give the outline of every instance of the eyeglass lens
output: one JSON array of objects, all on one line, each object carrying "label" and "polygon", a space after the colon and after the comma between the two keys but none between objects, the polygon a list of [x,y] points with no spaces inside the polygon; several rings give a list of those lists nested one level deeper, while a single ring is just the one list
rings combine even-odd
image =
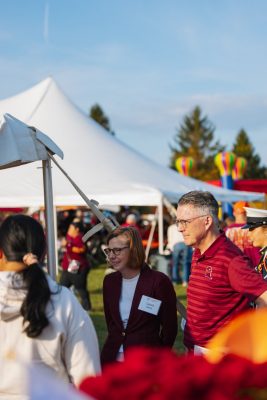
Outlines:
[{"label": "eyeglass lens", "polygon": [[197,219],[203,217],[207,216],[209,214],[203,214],[205,215],[201,215],[185,220],[176,220],[175,223],[178,228],[180,224],[182,227],[183,228],[187,227],[188,224],[192,222],[192,221]]},{"label": "eyeglass lens", "polygon": [[116,256],[120,255],[121,251],[129,247],[127,246],[128,247],[116,248],[105,248],[104,251],[107,256],[111,255],[112,253]]},{"label": "eyeglass lens", "polygon": [[175,223],[178,228],[179,226],[179,225],[183,227],[184,227],[191,221],[183,220],[176,220]]}]

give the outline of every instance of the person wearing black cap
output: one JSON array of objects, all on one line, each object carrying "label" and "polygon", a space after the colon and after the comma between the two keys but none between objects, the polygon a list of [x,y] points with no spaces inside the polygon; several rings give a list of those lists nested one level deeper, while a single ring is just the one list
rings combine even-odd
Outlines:
[{"label": "person wearing black cap", "polygon": [[241,229],[249,229],[249,236],[253,244],[253,246],[261,248],[260,253],[261,251],[261,258],[258,265],[257,265],[256,269],[263,277],[263,279],[267,280],[267,210],[258,209],[246,207],[245,208],[247,215],[247,223]]}]

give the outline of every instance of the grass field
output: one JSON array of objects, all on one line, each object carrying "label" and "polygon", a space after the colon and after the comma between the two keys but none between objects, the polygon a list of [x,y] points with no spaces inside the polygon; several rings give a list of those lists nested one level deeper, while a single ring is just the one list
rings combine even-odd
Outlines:
[{"label": "grass field", "polygon": [[[102,284],[104,276],[106,265],[104,264],[97,267],[93,268],[88,276],[88,282],[93,310],[89,313],[94,323],[99,340],[100,348],[102,348],[106,335],[106,327],[104,315],[103,311],[102,290]],[[180,318],[179,316],[178,330],[178,334],[174,346],[175,350],[179,353],[183,353],[182,332],[180,326]],[[183,304],[186,304],[186,289],[178,284],[174,284],[175,290],[178,297]]]}]

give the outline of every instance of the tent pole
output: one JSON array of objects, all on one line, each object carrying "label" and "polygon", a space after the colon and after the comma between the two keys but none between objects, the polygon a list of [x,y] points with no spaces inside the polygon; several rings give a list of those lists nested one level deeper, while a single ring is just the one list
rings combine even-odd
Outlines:
[{"label": "tent pole", "polygon": [[55,268],[55,273],[57,278],[57,276],[59,271],[59,267],[58,250],[59,250],[58,245],[58,239],[57,241],[58,235],[58,222],[57,213],[57,209],[55,205],[53,205],[54,224],[54,236],[56,249],[55,254],[55,261],[56,259]]},{"label": "tent pole", "polygon": [[160,202],[158,208],[158,226],[159,244],[159,254],[161,254],[162,256],[164,249],[164,241],[163,224],[163,198],[161,195],[160,200]]},{"label": "tent pole", "polygon": [[169,214],[172,218],[176,218],[176,209],[169,200],[165,197],[163,197],[163,203],[169,213]]},{"label": "tent pole", "polygon": [[150,251],[153,238],[156,226],[158,217],[158,209],[157,207],[154,218],[152,222],[151,227],[149,234],[145,251],[146,259],[145,257],[146,262],[148,261],[149,253]]},{"label": "tent pole", "polygon": [[53,195],[52,184],[51,163],[50,159],[42,161],[43,171],[44,192],[45,214],[46,227],[47,239],[47,264],[48,272],[52,278],[52,279],[56,279],[56,260],[55,241],[54,218]]}]

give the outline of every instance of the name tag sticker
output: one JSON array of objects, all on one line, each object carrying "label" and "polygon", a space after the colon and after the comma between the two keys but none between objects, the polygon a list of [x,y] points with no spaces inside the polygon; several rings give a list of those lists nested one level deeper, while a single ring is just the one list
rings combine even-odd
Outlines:
[{"label": "name tag sticker", "polygon": [[139,310],[144,311],[151,314],[156,315],[158,314],[160,306],[162,302],[163,301],[154,298],[143,295],[142,296],[140,303],[138,307]]}]

